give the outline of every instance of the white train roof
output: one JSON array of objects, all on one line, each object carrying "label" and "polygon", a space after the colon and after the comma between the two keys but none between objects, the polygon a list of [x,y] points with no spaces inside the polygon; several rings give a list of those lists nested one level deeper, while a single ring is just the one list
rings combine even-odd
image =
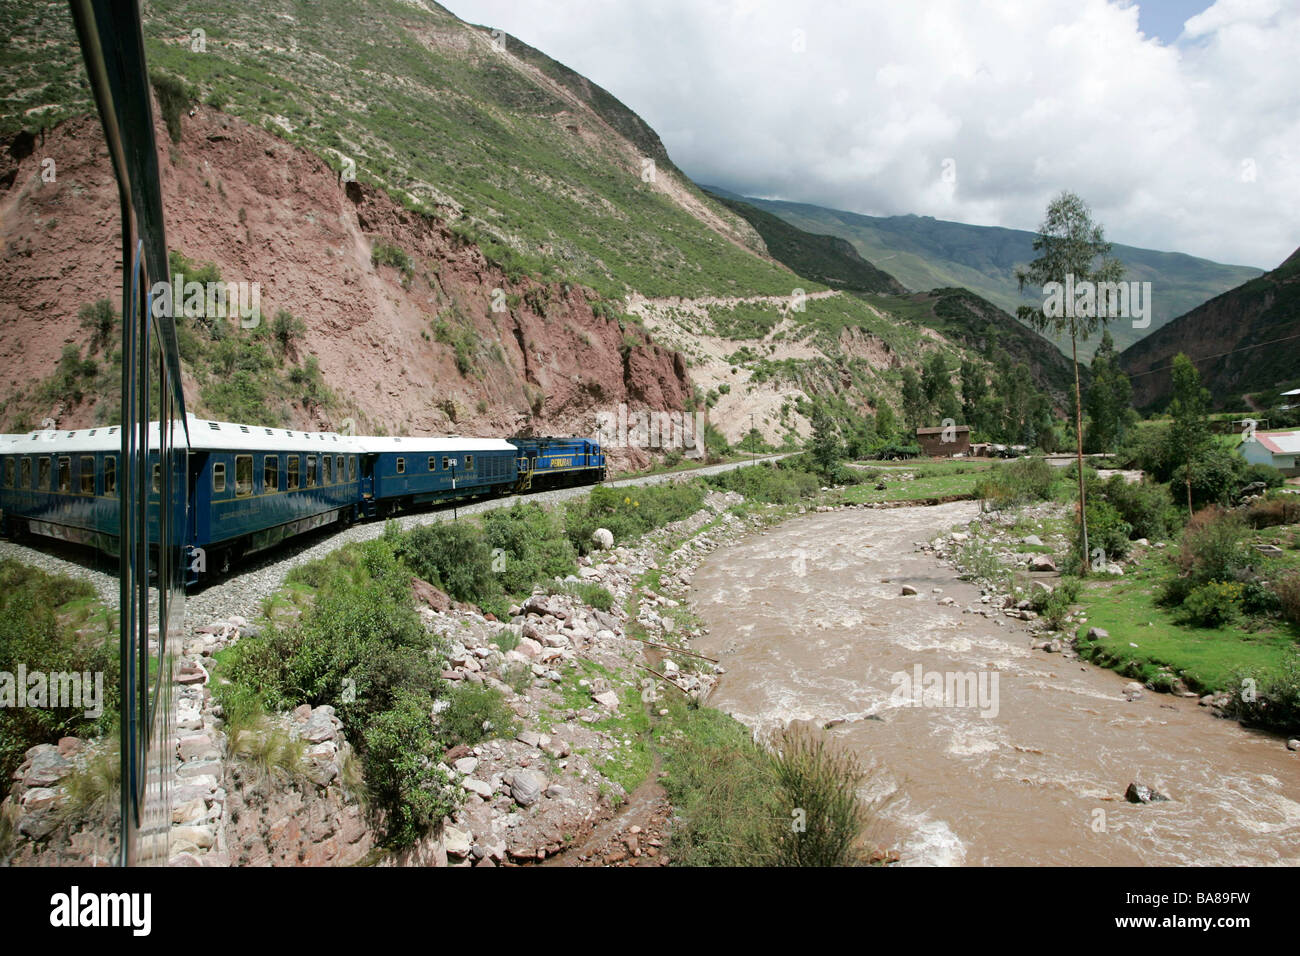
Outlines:
[{"label": "white train roof", "polygon": [[391,436],[366,436],[353,438],[362,452],[383,453],[409,452],[414,455],[423,454],[442,454],[458,452],[479,452],[506,451],[514,453],[518,450],[505,439],[410,436],[401,437]]},{"label": "white train roof", "polygon": [[[191,451],[243,449],[272,452],[362,453],[355,439],[332,432],[311,432],[199,419],[189,414],[188,425]],[[121,447],[121,426],[114,425],[74,430],[44,430],[13,436],[0,436],[0,453],[19,454],[62,454],[116,451]],[[149,422],[149,447],[156,450],[160,442],[159,422]]]}]

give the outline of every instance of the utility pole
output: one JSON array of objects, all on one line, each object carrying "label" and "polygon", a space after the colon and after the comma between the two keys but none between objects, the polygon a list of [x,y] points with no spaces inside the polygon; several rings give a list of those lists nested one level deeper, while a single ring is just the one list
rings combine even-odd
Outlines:
[{"label": "utility pole", "polygon": [[449,461],[452,477],[453,505],[453,520],[458,522],[458,509],[457,500],[455,495],[456,487],[456,469],[458,462],[456,458],[451,458]]},{"label": "utility pole", "polygon": [[749,438],[750,438],[751,450],[751,466],[756,460],[756,446],[754,434],[755,430],[755,415],[751,411],[751,430]]}]

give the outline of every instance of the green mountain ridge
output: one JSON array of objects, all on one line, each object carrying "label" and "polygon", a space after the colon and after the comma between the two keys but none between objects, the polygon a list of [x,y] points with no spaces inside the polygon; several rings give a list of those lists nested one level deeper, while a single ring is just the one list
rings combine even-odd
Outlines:
[{"label": "green mountain ridge", "polygon": [[1243,394],[1293,387],[1300,382],[1300,367],[1295,360],[1300,353],[1300,248],[1275,269],[1216,297],[1172,321],[1148,337],[1124,350],[1119,357],[1120,366],[1132,380],[1135,407],[1156,410],[1167,402],[1171,393],[1170,367],[1179,351],[1192,358],[1216,407],[1241,408]]},{"label": "green mountain ridge", "polygon": [[[1032,232],[1001,227],[972,225],[913,215],[876,217],[808,204],[746,197],[711,185],[701,187],[721,197],[745,202],[775,215],[804,230],[838,236],[851,242],[861,255],[914,291],[964,286],[1014,316],[1017,306],[1036,301],[1020,294],[1014,271],[1035,258]],[[1129,267],[1125,280],[1152,282],[1153,311],[1150,329],[1134,329],[1129,321],[1117,321],[1110,325],[1117,349],[1123,349],[1209,299],[1264,273],[1258,268],[1218,263],[1181,253],[1165,252],[1115,244],[1111,252]],[[1099,340],[1081,343],[1080,358],[1090,357]],[[1068,340],[1056,344],[1064,350],[1069,348]]]}]

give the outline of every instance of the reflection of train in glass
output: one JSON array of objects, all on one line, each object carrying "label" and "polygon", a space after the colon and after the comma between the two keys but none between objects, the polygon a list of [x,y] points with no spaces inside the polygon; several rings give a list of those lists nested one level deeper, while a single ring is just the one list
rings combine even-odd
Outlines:
[{"label": "reflection of train in glass", "polygon": [[[434,503],[602,481],[606,473],[605,458],[597,441],[580,438],[477,439],[454,437],[357,437],[201,420],[190,416],[187,421],[190,439],[183,476],[186,507],[179,511],[190,584],[206,573],[226,571],[242,557],[324,526],[392,515]],[[121,434],[118,425],[96,428],[0,436],[0,528],[6,536],[38,535],[84,544],[115,556],[119,551]],[[158,503],[162,482],[158,454],[153,451],[148,461],[150,541],[158,541]],[[158,448],[158,423],[150,424],[150,448]]]}]

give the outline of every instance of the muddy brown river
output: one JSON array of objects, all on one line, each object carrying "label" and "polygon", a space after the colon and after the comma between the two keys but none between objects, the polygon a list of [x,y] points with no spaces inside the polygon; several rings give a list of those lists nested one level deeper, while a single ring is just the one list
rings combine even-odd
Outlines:
[{"label": "muddy brown river", "polygon": [[[829,732],[871,767],[862,796],[883,801],[871,833],[876,842],[899,849],[903,863],[917,865],[1295,865],[1300,862],[1300,755],[1286,751],[1283,740],[1208,715],[1194,700],[1147,692],[1131,703],[1122,692],[1129,679],[1092,665],[1032,650],[1025,626],[961,612],[979,604],[979,590],[912,546],[975,516],[973,502],[938,506],[809,514],[712,554],[695,574],[692,601],[710,629],[697,648],[720,659],[727,671],[709,701],[762,733],[799,718],[823,724],[843,719]],[[1171,797],[1168,802],[1134,806],[1123,799],[1129,782],[1139,781]],[[903,582],[917,586],[918,596],[901,596]],[[957,606],[938,604],[947,595]]]}]

